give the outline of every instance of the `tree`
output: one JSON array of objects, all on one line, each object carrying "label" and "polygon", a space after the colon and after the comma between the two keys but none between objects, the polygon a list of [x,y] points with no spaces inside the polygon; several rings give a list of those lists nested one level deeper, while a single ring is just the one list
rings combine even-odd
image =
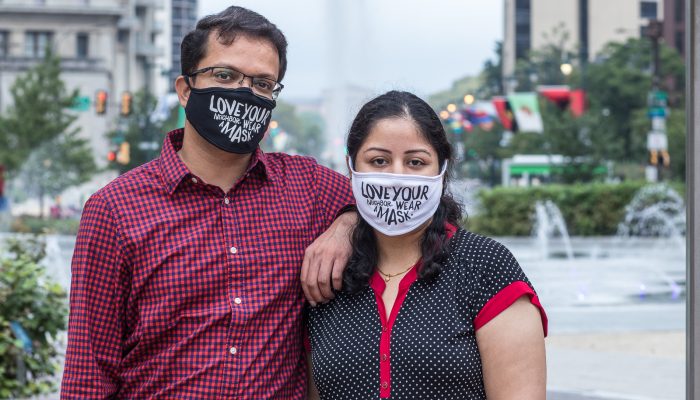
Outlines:
[{"label": "tree", "polygon": [[25,193],[38,196],[40,204],[40,213],[43,217],[43,200],[45,194],[56,195],[70,186],[77,185],[89,180],[96,168],[90,147],[87,141],[78,137],[79,128],[70,128],[77,117],[67,109],[73,105],[74,99],[78,97],[78,90],[68,93],[60,76],[60,60],[49,48],[43,61],[25,74],[18,77],[11,87],[13,102],[5,116],[0,117],[0,165],[4,164],[11,177],[19,177],[17,184],[23,188]]},{"label": "tree", "polygon": [[65,133],[43,144],[39,148],[32,152],[21,168],[17,177],[26,194],[38,197],[40,206],[40,216],[43,216],[45,195],[57,196],[67,188],[85,182],[90,179],[96,168],[91,149],[87,140],[78,137],[76,131]]},{"label": "tree", "polygon": [[[622,159],[638,161],[645,158],[634,147],[633,126],[633,116],[637,110],[647,109],[647,95],[652,88],[651,64],[652,58],[650,40],[633,38],[624,43],[609,43],[598,56],[598,61],[588,65],[585,75],[585,82],[591,109],[601,110],[610,116],[609,121],[612,127],[624,140]],[[685,76],[683,60],[675,50],[661,43],[660,50],[660,60],[663,89],[669,91],[670,107],[677,108],[684,108],[683,88]]]},{"label": "tree", "polygon": [[73,103],[78,94],[77,89],[69,93],[60,77],[60,60],[48,47],[43,61],[27,72],[17,78],[11,87],[10,92],[13,99],[13,105],[8,108],[6,114],[0,117],[0,165],[4,165],[7,173],[11,177],[16,172],[34,150],[67,132],[75,132],[68,129],[77,117],[67,110]]},{"label": "tree", "polygon": [[325,143],[322,132],[323,122],[321,117],[317,114],[309,112],[297,113],[296,108],[291,104],[278,100],[276,107],[272,115],[273,120],[278,124],[279,130],[274,132],[275,135],[282,134],[277,132],[284,132],[286,139],[283,148],[275,148],[274,141],[271,128],[266,141],[261,144],[265,151],[282,151],[310,156],[319,159],[325,145]]},{"label": "tree", "polygon": [[570,35],[563,24],[553,28],[551,32],[544,35],[544,45],[537,49],[531,50],[527,59],[522,59],[517,62],[513,77],[517,83],[516,90],[522,92],[535,91],[538,85],[562,85],[575,80],[574,75],[568,77],[561,72],[561,65],[564,63],[577,63],[577,55],[566,47],[569,41]]},{"label": "tree", "polygon": [[176,128],[177,115],[179,111],[177,107],[173,108],[165,121],[154,121],[152,117],[157,105],[157,99],[147,91],[142,89],[133,94],[131,112],[128,116],[119,116],[116,124],[119,128],[108,133],[108,138],[112,141],[113,151],[118,151],[122,143],[128,143],[129,160],[125,164],[114,161],[109,165],[122,173],[150,161],[158,156],[163,142],[163,135],[168,131]]}]

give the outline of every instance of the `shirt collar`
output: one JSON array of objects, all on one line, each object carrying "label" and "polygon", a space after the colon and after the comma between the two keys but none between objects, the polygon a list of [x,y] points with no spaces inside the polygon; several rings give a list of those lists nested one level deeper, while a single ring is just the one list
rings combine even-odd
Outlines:
[{"label": "shirt collar", "polygon": [[[168,194],[172,195],[183,180],[191,174],[190,170],[180,158],[177,153],[182,148],[184,135],[184,129],[180,128],[169,132],[165,137],[160,156],[161,160],[160,164],[162,177]],[[272,168],[269,157],[258,147],[251,157],[250,163],[246,171],[246,175],[255,169],[259,169],[263,176],[273,182],[278,178],[274,168]]]}]

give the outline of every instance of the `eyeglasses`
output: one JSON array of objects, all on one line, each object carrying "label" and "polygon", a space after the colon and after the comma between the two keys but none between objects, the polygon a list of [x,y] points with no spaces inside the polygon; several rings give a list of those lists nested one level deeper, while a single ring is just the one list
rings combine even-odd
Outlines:
[{"label": "eyeglasses", "polygon": [[271,79],[251,76],[245,74],[232,68],[226,67],[206,67],[195,71],[189,74],[185,74],[186,77],[193,77],[199,73],[204,78],[207,85],[213,85],[225,87],[236,88],[242,86],[246,78],[251,78],[251,83],[250,88],[257,95],[271,99],[276,99],[281,91],[284,87],[282,84]]}]

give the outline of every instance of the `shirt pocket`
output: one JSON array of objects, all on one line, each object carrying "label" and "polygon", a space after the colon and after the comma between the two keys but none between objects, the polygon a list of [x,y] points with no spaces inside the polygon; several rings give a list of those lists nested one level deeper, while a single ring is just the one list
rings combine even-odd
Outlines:
[{"label": "shirt pocket", "polygon": [[297,228],[276,228],[262,231],[260,238],[252,247],[254,251],[250,256],[253,270],[251,276],[249,289],[253,292],[257,292],[266,296],[280,296],[301,293],[300,274],[305,250],[312,241],[308,232]]}]

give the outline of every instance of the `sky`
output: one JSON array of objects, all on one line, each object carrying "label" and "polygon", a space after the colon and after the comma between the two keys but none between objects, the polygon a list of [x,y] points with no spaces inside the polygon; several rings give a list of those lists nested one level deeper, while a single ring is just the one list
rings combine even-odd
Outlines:
[{"label": "sky", "polygon": [[478,73],[487,59],[493,58],[495,43],[503,37],[503,2],[495,0],[364,0],[199,0],[199,16],[216,13],[233,4],[248,8],[261,14],[277,25],[285,34],[289,43],[288,54],[288,66],[281,98],[296,99],[313,99],[321,96],[324,90],[342,83],[361,86],[377,93],[394,88],[412,91],[423,97],[448,88],[455,79]]}]

